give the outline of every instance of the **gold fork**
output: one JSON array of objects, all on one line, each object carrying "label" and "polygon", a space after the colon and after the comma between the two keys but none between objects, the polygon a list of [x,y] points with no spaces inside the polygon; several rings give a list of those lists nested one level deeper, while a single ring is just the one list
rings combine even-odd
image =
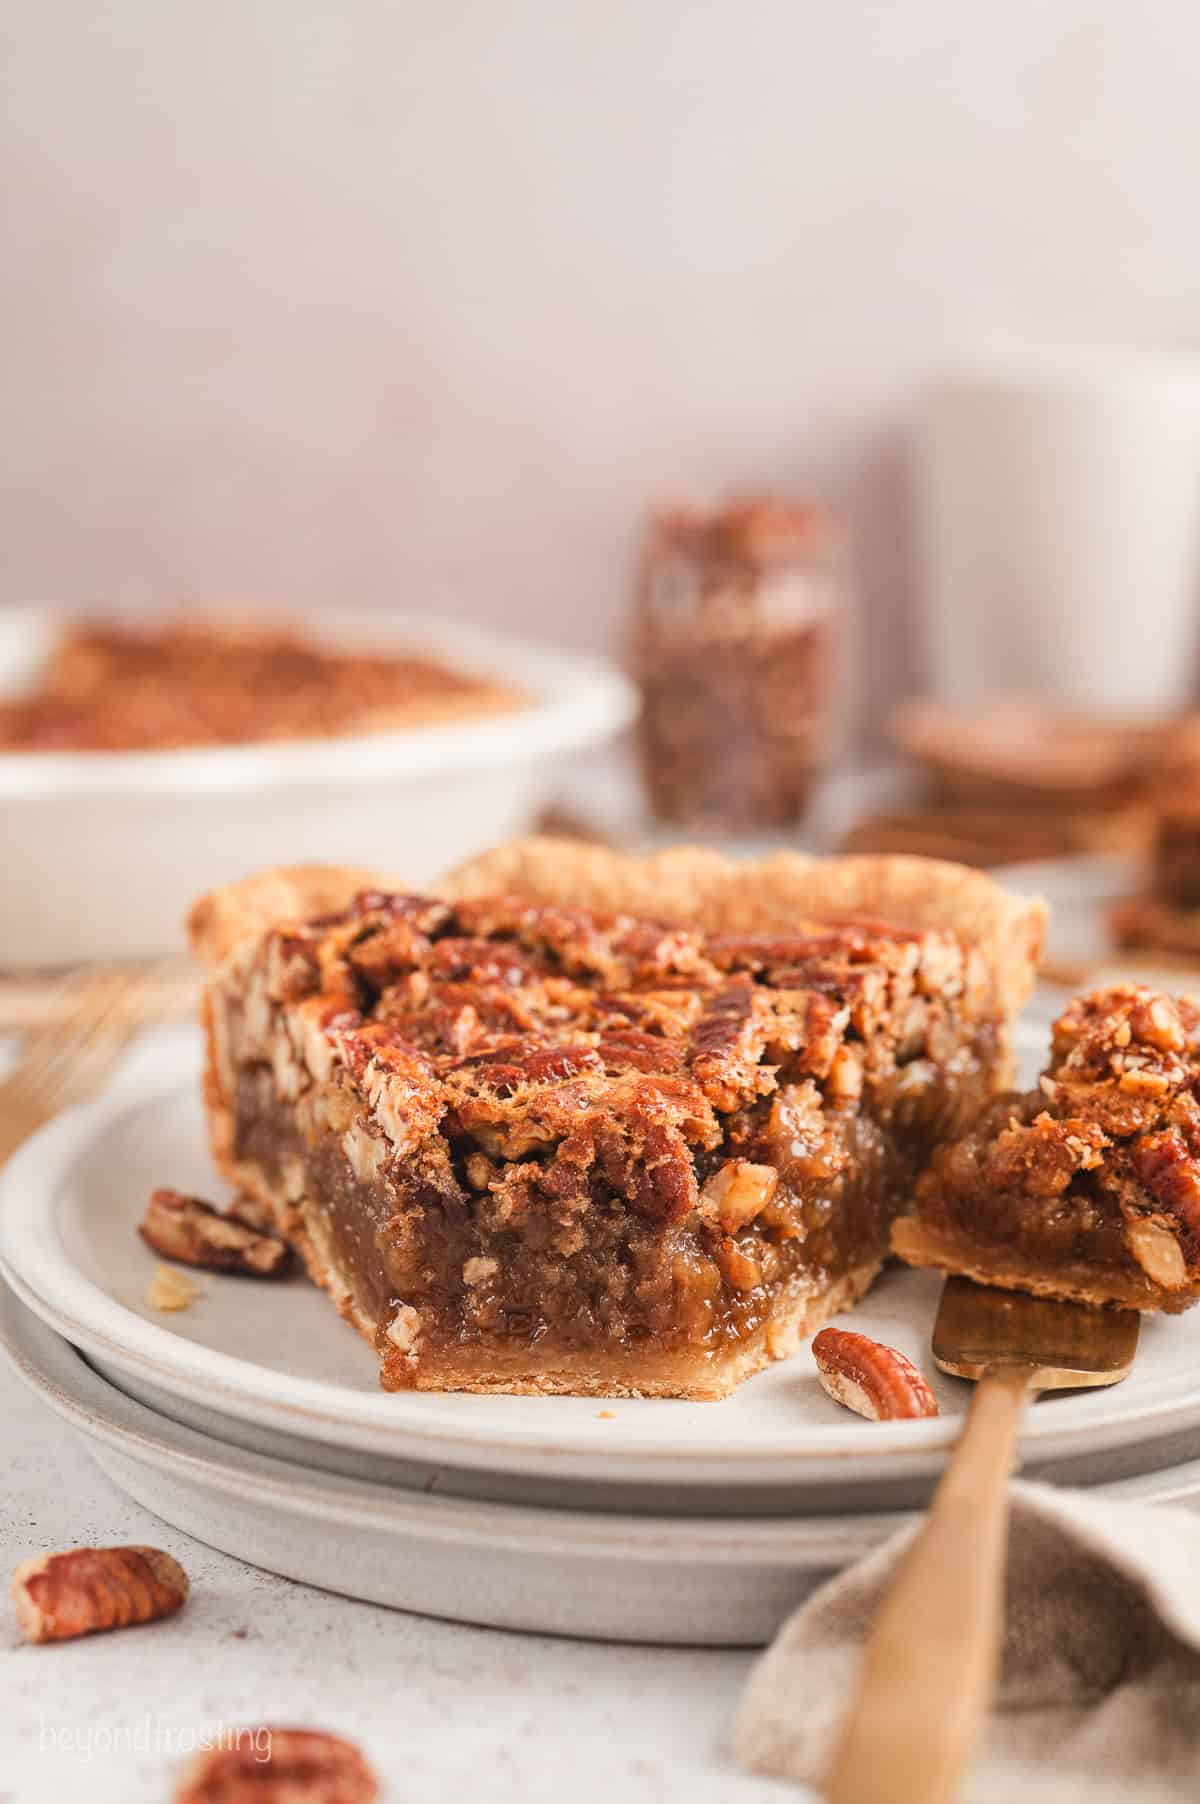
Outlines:
[{"label": "gold fork", "polygon": [[144,1026],[163,1013],[163,965],[139,969],[126,966],[98,967],[61,980],[61,1006],[51,1012],[49,1018],[25,1037],[16,1065],[0,1083],[0,1168],[26,1139],[63,1109],[93,1097],[111,1075],[130,1040]]},{"label": "gold fork", "polygon": [[1134,1365],[1141,1317],[1134,1311],[1108,1311],[974,1284],[961,1276],[946,1278],[931,1347],[940,1369],[978,1383],[963,1431],[925,1517],[871,1629],[828,1792],[830,1804],[952,1804],[991,1704],[1003,1626],[1009,1480],[1021,1417],[1030,1399],[1044,1392],[1112,1385],[1125,1379]]}]

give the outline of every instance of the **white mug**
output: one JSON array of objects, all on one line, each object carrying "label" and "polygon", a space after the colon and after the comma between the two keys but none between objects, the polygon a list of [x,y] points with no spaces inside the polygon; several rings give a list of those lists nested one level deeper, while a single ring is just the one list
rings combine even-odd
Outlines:
[{"label": "white mug", "polygon": [[938,382],[928,395],[918,435],[916,483],[919,587],[928,688],[942,701],[965,706],[1008,692],[1071,708],[1138,712],[1176,709],[1194,696],[1200,590],[1200,358],[1149,353],[1025,354],[979,358]]}]

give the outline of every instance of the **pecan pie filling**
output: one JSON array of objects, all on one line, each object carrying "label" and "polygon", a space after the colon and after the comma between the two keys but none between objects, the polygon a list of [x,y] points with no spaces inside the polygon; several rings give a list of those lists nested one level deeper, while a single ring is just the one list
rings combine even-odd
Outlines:
[{"label": "pecan pie filling", "polygon": [[796,921],[785,935],[703,934],[625,914],[483,896],[453,902],[365,891],[341,913],[269,930],[243,945],[209,989],[210,1092],[218,1160],[265,1204],[352,1321],[376,1342],[386,1387],[719,1396],[864,1291],[885,1257],[890,1224],[935,1145],[973,1119],[1004,1075],[1006,1036],[974,951],[950,931]]},{"label": "pecan pie filling", "polygon": [[1051,1059],[1036,1091],[994,1100],[964,1137],[939,1149],[918,1186],[916,1215],[896,1222],[892,1245],[907,1261],[961,1271],[986,1282],[1091,1303],[1179,1312],[1200,1298],[1200,1015],[1193,1003],[1139,986],[1122,986],[1077,998],[1053,1026]]},{"label": "pecan pie filling", "polygon": [[65,628],[35,686],[27,694],[0,698],[0,752],[152,751],[389,731],[517,709],[525,700],[511,690],[415,653],[342,649],[321,643],[286,623],[181,618],[157,624],[79,623]]}]

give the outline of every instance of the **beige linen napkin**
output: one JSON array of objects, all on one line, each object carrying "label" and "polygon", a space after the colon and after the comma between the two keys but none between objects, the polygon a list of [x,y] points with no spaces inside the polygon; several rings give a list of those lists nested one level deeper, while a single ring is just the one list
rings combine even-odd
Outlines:
[{"label": "beige linen napkin", "polygon": [[[1185,1509],[1128,1505],[1037,1484],[1013,1484],[1005,1642],[997,1704],[963,1795],[970,1804],[1197,1804],[1200,1799],[1200,1516]],[[737,1716],[736,1749],[746,1766],[820,1787],[828,1772],[867,1628],[914,1530],[909,1528],[822,1587],[791,1617],[752,1673]]]}]

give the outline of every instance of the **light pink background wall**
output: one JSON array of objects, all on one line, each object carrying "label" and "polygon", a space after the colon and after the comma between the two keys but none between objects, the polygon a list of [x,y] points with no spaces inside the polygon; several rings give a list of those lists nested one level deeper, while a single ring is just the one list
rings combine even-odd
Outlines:
[{"label": "light pink background wall", "polygon": [[600,644],[610,637],[625,591],[630,527],[648,491],[690,485],[810,484],[846,502],[852,517],[878,690],[902,680],[907,559],[898,448],[918,385],[952,346],[984,330],[1186,341],[1199,328],[1200,10],[1182,0],[1004,0],[880,0],[87,0],[40,6],[3,0],[0,154],[10,184],[5,262],[4,596],[145,598],[209,591],[424,604]]}]

